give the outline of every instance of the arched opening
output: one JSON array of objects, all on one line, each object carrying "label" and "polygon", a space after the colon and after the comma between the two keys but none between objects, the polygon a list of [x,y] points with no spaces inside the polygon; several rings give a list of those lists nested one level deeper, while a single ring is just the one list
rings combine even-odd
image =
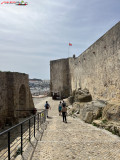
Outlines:
[{"label": "arched opening", "polygon": [[25,112],[24,111],[20,111],[21,110],[25,110],[26,108],[26,89],[24,85],[21,85],[20,90],[19,88],[19,114],[20,118],[22,115],[23,117]]}]

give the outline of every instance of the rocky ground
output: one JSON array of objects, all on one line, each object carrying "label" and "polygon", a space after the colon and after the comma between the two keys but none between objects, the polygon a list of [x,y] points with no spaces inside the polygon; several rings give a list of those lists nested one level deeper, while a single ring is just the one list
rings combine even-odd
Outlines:
[{"label": "rocky ground", "polygon": [[[119,137],[116,136],[109,132],[105,130],[101,129],[95,127],[90,124],[85,123],[78,118],[67,117],[68,123],[66,123],[62,122],[62,117],[58,115],[58,111],[57,106],[58,108],[59,101],[54,101],[50,98],[47,99],[51,105],[51,109],[49,113],[49,117],[47,120],[48,123],[47,128],[44,132],[42,139],[43,140],[38,140],[38,142],[33,154],[32,159],[33,160],[63,160],[73,160],[71,159],[80,160],[119,160],[120,158],[120,141]],[[35,106],[39,109],[44,105],[46,99],[45,99],[39,103]]]},{"label": "rocky ground", "polygon": [[72,96],[67,99],[66,99],[68,106],[68,115],[69,115],[75,118],[76,117],[77,117],[84,121],[84,122],[93,124],[93,125],[107,130],[119,136],[120,136],[120,101],[115,99],[108,100],[92,99],[91,95],[87,89],[83,89],[82,91],[79,87],[79,89],[74,91],[72,95]]}]

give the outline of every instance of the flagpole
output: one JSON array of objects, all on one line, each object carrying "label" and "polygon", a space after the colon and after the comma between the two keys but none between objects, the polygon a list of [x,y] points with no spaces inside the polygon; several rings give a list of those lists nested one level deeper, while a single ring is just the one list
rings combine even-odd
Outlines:
[{"label": "flagpole", "polygon": [[72,46],[72,43],[69,42],[68,51],[68,59],[69,57],[69,47]]},{"label": "flagpole", "polygon": [[68,47],[68,59],[69,57],[69,45]]}]

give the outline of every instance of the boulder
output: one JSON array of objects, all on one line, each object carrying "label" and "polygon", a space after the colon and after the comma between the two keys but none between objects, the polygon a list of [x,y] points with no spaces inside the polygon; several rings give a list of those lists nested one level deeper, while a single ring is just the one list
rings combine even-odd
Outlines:
[{"label": "boulder", "polygon": [[93,101],[86,104],[84,106],[81,110],[80,108],[80,118],[84,121],[88,123],[90,123],[94,120],[100,118],[102,116],[102,112],[103,108],[107,105],[106,104],[105,102],[102,102],[98,100],[94,101]]},{"label": "boulder", "polygon": [[92,123],[92,121],[101,117],[102,117],[102,111],[105,106],[106,106],[106,102],[105,101],[98,100],[94,101],[86,103],[74,102],[72,106],[69,107],[68,105],[68,115],[73,115],[71,116],[79,117],[79,118],[87,123]]},{"label": "boulder", "polygon": [[102,118],[110,121],[116,121],[117,122],[118,121],[119,123],[120,119],[120,104],[107,104],[105,108],[103,110]]},{"label": "boulder", "polygon": [[93,119],[93,113],[91,112],[86,112],[84,121],[87,123],[92,123]]},{"label": "boulder", "polygon": [[85,88],[86,89],[81,90],[81,88],[79,88],[79,89],[75,91],[73,97],[74,95],[74,101],[77,102],[88,102],[92,101],[92,97],[90,93],[89,94],[89,90]]},{"label": "boulder", "polygon": [[74,102],[72,105],[68,106],[68,115],[79,114],[80,112],[80,108],[83,108],[84,104],[79,102]]}]

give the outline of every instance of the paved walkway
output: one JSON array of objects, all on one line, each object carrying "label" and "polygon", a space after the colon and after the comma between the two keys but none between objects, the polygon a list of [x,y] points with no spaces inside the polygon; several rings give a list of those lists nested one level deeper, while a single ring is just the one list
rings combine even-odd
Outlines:
[{"label": "paved walkway", "polygon": [[68,121],[68,123],[67,124],[62,122],[62,117],[58,115],[58,111],[57,108],[59,101],[52,101],[51,99],[51,104],[50,102],[52,108],[50,112],[49,113],[50,118],[47,119],[48,123],[47,129],[44,132],[44,134],[41,141],[38,141],[38,143],[36,147],[33,155],[32,160],[84,160],[120,160],[120,138],[114,135],[109,132],[95,127],[89,124],[87,124],[83,122],[79,119],[74,119],[70,117],[67,117]]}]

